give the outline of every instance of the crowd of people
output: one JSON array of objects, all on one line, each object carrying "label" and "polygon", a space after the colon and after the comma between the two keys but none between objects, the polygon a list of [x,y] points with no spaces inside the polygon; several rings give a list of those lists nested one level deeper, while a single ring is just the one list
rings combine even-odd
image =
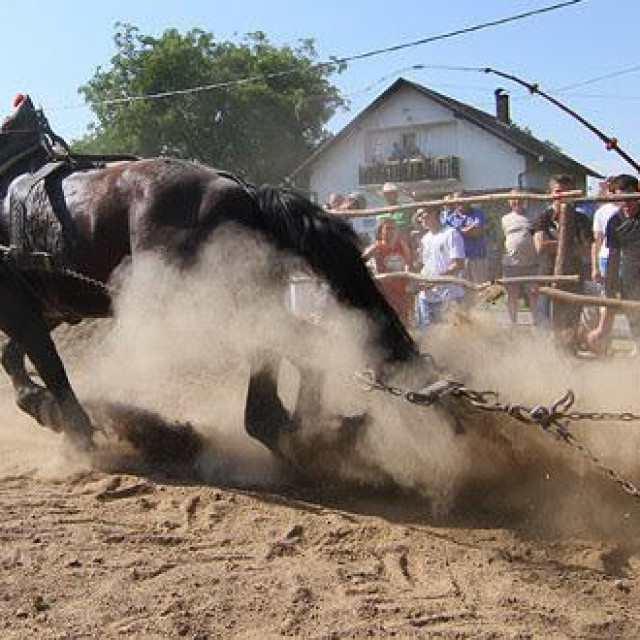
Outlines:
[{"label": "crowd of people", "polygon": [[[527,199],[516,189],[511,190],[508,211],[500,216],[501,274],[490,268],[488,249],[488,217],[482,208],[455,201],[465,195],[461,191],[450,194],[451,205],[403,209],[399,203],[400,188],[391,182],[383,185],[381,194],[388,206],[398,208],[377,218],[375,235],[363,250],[363,256],[375,274],[404,272],[419,273],[426,279],[437,278],[442,280],[435,284],[416,284],[416,279],[402,278],[380,279],[379,285],[406,325],[421,327],[444,321],[448,308],[469,302],[469,291],[454,281],[459,277],[476,284],[487,282],[499,275],[506,278],[553,274],[559,268],[563,274],[580,274],[581,279],[574,292],[620,297],[640,301],[640,200],[631,199],[601,204],[591,216],[558,196],[576,187],[570,175],[558,174],[551,179],[549,184],[550,206],[535,215],[527,211]],[[506,285],[508,315],[511,322],[516,325],[522,298],[530,311],[534,324],[544,324],[550,315],[549,303],[533,282],[512,283]],[[586,314],[576,307],[576,325],[582,323],[582,336],[587,346],[598,353],[608,345],[614,314],[610,309],[596,307]],[[624,174],[602,182],[600,196],[638,192],[638,178]],[[346,197],[332,196],[327,208],[334,210],[366,209],[367,204],[364,194],[356,193]],[[567,213],[569,241],[565,252],[558,256],[559,223],[563,209]],[[640,345],[640,313],[627,313],[632,336]]]}]

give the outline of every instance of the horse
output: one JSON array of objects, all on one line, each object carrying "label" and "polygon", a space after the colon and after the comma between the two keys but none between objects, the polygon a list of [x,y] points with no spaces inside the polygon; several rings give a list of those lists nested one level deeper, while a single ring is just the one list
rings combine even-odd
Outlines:
[{"label": "horse", "polygon": [[[298,192],[284,187],[253,186],[229,173],[191,161],[164,157],[137,159],[130,157],[105,157],[99,162],[71,153],[65,142],[52,132],[42,111],[35,109],[28,96],[22,96],[0,130],[0,195],[3,204],[0,220],[0,329],[9,337],[0,360],[12,382],[18,406],[40,424],[64,433],[78,449],[92,450],[96,429],[73,389],[50,332],[61,323],[112,314],[113,298],[106,286],[114,272],[126,260],[146,251],[159,252],[187,271],[221,228],[232,223],[261,237],[281,254],[297,256],[311,272],[328,284],[338,302],[364,313],[371,324],[371,343],[377,345],[379,366],[419,361],[417,345],[378,288],[361,256],[357,237],[347,222],[325,211]],[[246,431],[273,450],[281,428],[295,428],[297,417],[285,408],[278,395],[276,374],[278,356],[251,366],[244,414]],[[43,384],[35,383],[25,367],[25,354],[32,363]],[[319,381],[310,373],[309,385]]]}]

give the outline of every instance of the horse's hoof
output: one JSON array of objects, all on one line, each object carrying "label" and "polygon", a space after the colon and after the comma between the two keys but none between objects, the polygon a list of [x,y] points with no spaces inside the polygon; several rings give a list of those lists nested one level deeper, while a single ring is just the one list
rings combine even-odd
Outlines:
[{"label": "horse's hoof", "polygon": [[358,413],[346,416],[342,416],[339,418],[341,430],[352,435],[359,435],[360,432],[370,424],[370,415],[366,412]]},{"label": "horse's hoof", "polygon": [[65,435],[69,440],[75,449],[80,452],[90,452],[94,447],[93,437],[96,430],[93,426],[91,421],[87,415],[82,411],[81,415],[77,415],[72,418],[67,420],[64,426],[64,431]]},{"label": "horse's hoof", "polygon": [[93,430],[89,433],[83,430],[66,430],[65,435],[75,450],[81,453],[89,453],[94,450],[95,444],[93,441]]},{"label": "horse's hoof", "polygon": [[59,405],[51,393],[44,389],[34,388],[23,392],[18,395],[17,404],[23,411],[35,418],[39,424],[56,432],[63,431],[63,424],[62,417]]}]

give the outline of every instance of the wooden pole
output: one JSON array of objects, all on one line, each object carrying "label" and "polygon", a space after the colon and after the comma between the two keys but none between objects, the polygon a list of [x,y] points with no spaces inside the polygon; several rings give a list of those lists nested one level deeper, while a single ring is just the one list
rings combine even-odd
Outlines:
[{"label": "wooden pole", "polygon": [[579,294],[561,290],[551,287],[540,287],[539,292],[541,294],[569,305],[581,306],[592,306],[607,307],[622,311],[629,310],[640,311],[640,301],[628,300]]},{"label": "wooden pole", "polygon": [[640,199],[640,193],[624,194],[612,194],[605,196],[587,196],[579,190],[565,192],[559,196],[553,196],[549,194],[522,192],[516,193],[506,192],[449,198],[416,202],[409,202],[398,205],[386,206],[355,210],[327,210],[328,212],[340,217],[351,218],[369,217],[411,209],[417,209],[423,207],[431,207],[465,203],[470,204],[488,202],[501,202],[513,199],[547,202],[553,199],[560,199],[564,202],[590,202],[601,203]]},{"label": "wooden pole", "polygon": [[[575,266],[571,263],[575,260],[577,239],[576,230],[576,214],[573,206],[555,199],[553,206],[557,213],[557,228],[558,232],[556,258],[554,268],[554,275],[558,276],[567,274]],[[551,322],[556,341],[560,346],[571,349],[577,340],[579,313],[573,305],[567,305],[562,299],[554,299],[551,304]],[[567,285],[557,284],[558,288],[575,292],[576,285]]]},{"label": "wooden pole", "polygon": [[[344,218],[351,218],[368,217],[412,209],[416,209],[424,207],[435,207],[448,205],[506,201],[516,199],[542,201],[547,202],[553,198],[548,194],[532,193],[521,193],[515,194],[506,191],[505,193],[485,194],[473,196],[448,197],[435,200],[402,203],[398,205],[392,205],[356,210],[327,210],[328,212]],[[577,198],[584,195],[580,190],[563,192],[561,199]]]},{"label": "wooden pole", "polygon": [[517,284],[532,283],[578,283],[580,278],[578,275],[544,276],[524,276],[501,278],[488,282],[479,284],[460,278],[453,276],[447,276],[427,277],[417,273],[399,271],[375,275],[375,280],[406,279],[426,285],[449,284],[457,284],[468,289],[481,290],[490,286],[517,283]]}]

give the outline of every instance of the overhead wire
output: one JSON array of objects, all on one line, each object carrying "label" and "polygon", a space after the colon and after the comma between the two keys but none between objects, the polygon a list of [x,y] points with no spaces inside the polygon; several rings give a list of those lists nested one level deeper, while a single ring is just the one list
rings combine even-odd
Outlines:
[{"label": "overhead wire", "polygon": [[[312,67],[319,68],[336,66],[427,44],[530,18],[534,16],[558,10],[584,2],[586,0],[566,0],[553,4],[517,14],[489,21],[404,43],[400,43],[347,56],[339,57],[333,57],[327,61],[317,63]],[[299,69],[287,69],[280,71],[206,84],[193,87],[132,96],[125,96],[98,101],[94,106],[104,106],[129,103],[146,100],[156,100],[181,95],[185,95],[267,80],[298,73]],[[86,108],[86,103],[48,109],[52,112],[80,108]],[[471,67],[448,67],[452,70],[471,70]],[[422,65],[423,69],[430,65]]]}]

